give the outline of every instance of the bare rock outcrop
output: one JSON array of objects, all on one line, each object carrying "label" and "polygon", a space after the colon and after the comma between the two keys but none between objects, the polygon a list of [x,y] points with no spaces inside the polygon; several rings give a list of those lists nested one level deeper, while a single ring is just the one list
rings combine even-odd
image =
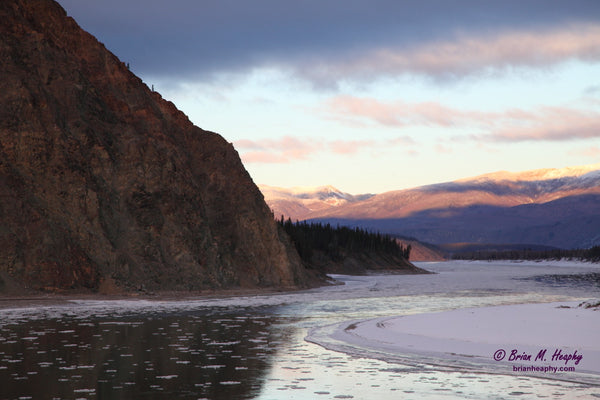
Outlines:
[{"label": "bare rock outcrop", "polygon": [[3,0],[0,4],[0,204],[0,290],[3,282],[18,282],[28,288],[58,290],[87,288],[95,291],[102,285],[112,285],[129,290],[194,290],[206,288],[274,286],[306,287],[311,279],[284,233],[279,230],[261,194],[244,168],[235,149],[220,136],[196,127],[172,104],[150,89],[96,39],[85,31],[53,0]]}]

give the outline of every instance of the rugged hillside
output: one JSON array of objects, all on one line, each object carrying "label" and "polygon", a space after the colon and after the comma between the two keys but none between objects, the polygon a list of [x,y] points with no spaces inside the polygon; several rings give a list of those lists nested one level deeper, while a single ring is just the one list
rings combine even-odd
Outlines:
[{"label": "rugged hillside", "polygon": [[[353,195],[342,191],[332,186],[326,186],[310,188],[304,187],[284,188],[265,185],[258,185],[268,205],[277,219],[283,216],[285,220],[289,218],[293,221],[303,221],[313,213],[329,211],[341,206],[366,200],[375,195],[369,194]],[[402,265],[402,261],[392,258],[385,260],[375,255],[348,255],[345,261],[347,268],[343,267],[343,263],[333,262],[325,257],[320,257],[318,263],[322,266],[328,264],[329,266],[323,270],[339,273],[343,271],[350,273],[356,273],[367,269],[374,270],[392,267],[398,265]],[[440,261],[445,259],[443,251],[415,240],[405,239],[398,239],[399,243],[405,246],[412,245],[411,260],[416,261]]]},{"label": "rugged hillside", "polygon": [[372,194],[353,195],[348,193],[343,192],[332,186],[325,186],[313,188],[304,188],[300,187],[290,188],[284,188],[265,185],[258,185],[265,198],[265,200],[273,212],[276,218],[280,218],[283,215],[285,219],[290,218],[294,221],[299,220],[304,220],[308,216],[315,212],[322,212],[340,206],[365,200],[373,196]]},{"label": "rugged hillside", "polygon": [[406,247],[411,246],[410,259],[411,262],[428,261],[443,261],[447,259],[448,252],[445,250],[433,245],[421,242],[415,239],[408,239],[403,237],[396,239],[401,246]]},{"label": "rugged hillside", "polygon": [[527,204],[542,204],[565,197],[589,194],[600,194],[600,164],[590,166],[559,169],[547,169],[517,173],[499,172],[461,180],[378,194],[364,201],[338,207],[321,212],[312,212],[307,218],[331,217],[361,219],[383,219],[408,217],[427,210],[436,210],[441,216],[451,214],[453,210],[473,206],[490,206],[509,207]]},{"label": "rugged hillside", "polygon": [[543,204],[533,204],[508,207],[478,205],[440,210],[427,210],[402,218],[365,219],[323,218],[328,222],[352,227],[357,226],[391,234],[406,234],[425,242],[436,244],[455,243],[492,243],[542,245],[560,248],[588,248],[600,244],[600,195],[585,195],[568,197]]},{"label": "rugged hillside", "polygon": [[307,286],[309,278],[296,253],[277,226],[261,194],[243,167],[235,150],[220,136],[193,126],[184,114],[151,90],[97,40],[85,32],[53,0],[3,0],[0,4],[0,196],[0,285],[19,284],[33,288],[63,289],[82,288],[97,289],[117,286],[127,289],[194,289],[236,286]]},{"label": "rugged hillside", "polygon": [[357,226],[392,234],[414,237],[422,241],[435,244],[463,242],[474,243],[517,243],[543,245],[564,248],[589,247],[600,244],[600,164],[560,169],[547,169],[515,173],[499,172],[456,181],[379,194],[362,201],[344,204],[304,215],[305,219],[320,220],[342,225]]}]

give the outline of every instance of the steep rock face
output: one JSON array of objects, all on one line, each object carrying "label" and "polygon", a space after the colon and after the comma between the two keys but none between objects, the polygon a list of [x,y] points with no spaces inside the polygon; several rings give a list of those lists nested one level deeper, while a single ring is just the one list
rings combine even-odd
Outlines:
[{"label": "steep rock face", "polygon": [[17,281],[33,288],[98,288],[106,282],[129,289],[194,289],[236,286],[307,286],[308,278],[297,255],[277,226],[259,191],[243,167],[236,151],[219,135],[198,129],[172,104],[151,90],[97,40],[82,30],[53,0],[2,0],[0,7],[0,281]]}]

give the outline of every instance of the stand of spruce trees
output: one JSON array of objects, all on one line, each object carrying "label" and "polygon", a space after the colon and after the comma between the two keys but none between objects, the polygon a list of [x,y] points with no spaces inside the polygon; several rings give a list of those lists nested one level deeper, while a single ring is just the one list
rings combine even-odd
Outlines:
[{"label": "stand of spruce trees", "polygon": [[384,235],[367,231],[358,227],[353,229],[341,226],[332,227],[329,223],[325,224],[317,222],[297,221],[293,223],[291,219],[285,220],[283,216],[278,222],[291,238],[302,260],[309,263],[314,251],[321,251],[333,260],[341,260],[345,254],[360,253],[382,253],[400,257],[408,260],[410,256],[411,246],[404,247],[393,238],[388,235]]}]

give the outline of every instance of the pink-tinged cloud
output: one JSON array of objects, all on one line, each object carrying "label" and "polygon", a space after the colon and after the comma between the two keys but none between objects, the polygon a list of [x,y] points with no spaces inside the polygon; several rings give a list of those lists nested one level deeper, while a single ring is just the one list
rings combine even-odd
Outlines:
[{"label": "pink-tinged cloud", "polygon": [[520,119],[505,122],[505,126],[498,127],[488,134],[482,136],[482,138],[501,142],[540,141],[564,141],[584,139],[600,138],[600,113],[596,112],[585,112],[573,109],[554,107],[545,107],[533,113],[527,113]]},{"label": "pink-tinged cloud", "polygon": [[333,153],[340,154],[354,154],[364,149],[376,146],[376,142],[371,140],[367,140],[359,141],[360,140],[351,141],[337,140],[329,143],[329,148]]},{"label": "pink-tinged cloud", "polygon": [[372,98],[362,98],[351,96],[337,96],[327,101],[323,109],[328,117],[346,122],[352,122],[363,125],[365,120],[370,120],[379,124],[387,126],[402,126],[407,124],[403,120],[405,117],[405,111],[400,107],[395,104],[387,104]]},{"label": "pink-tinged cloud", "polygon": [[412,104],[400,101],[392,102],[382,102],[375,99],[349,96],[338,96],[327,101],[322,109],[327,117],[345,122],[356,121],[361,124],[369,123],[392,127],[423,126],[436,126],[444,128],[459,127],[480,130],[481,134],[471,136],[471,139],[501,142],[536,141],[560,141],[596,138],[600,137],[600,112],[586,111],[563,107],[543,107],[533,111],[516,109],[494,112],[467,111],[451,108],[435,102],[428,102]]},{"label": "pink-tinged cloud", "polygon": [[387,140],[387,144],[391,146],[413,146],[417,144],[417,143],[412,137],[406,135],[402,136],[401,136]]},{"label": "pink-tinged cloud", "polygon": [[458,36],[445,41],[430,42],[411,48],[381,48],[357,54],[340,61],[320,60],[311,60],[311,68],[301,67],[297,73],[320,85],[334,85],[341,80],[370,80],[375,77],[408,74],[428,75],[436,79],[464,76],[484,72],[509,70],[516,67],[546,67],[570,60],[580,60],[586,62],[597,62],[600,58],[600,26],[590,24],[565,26],[552,31],[535,31],[505,32],[492,35]]},{"label": "pink-tinged cloud", "polygon": [[327,117],[347,122],[355,121],[361,124],[369,122],[391,127],[418,126],[438,126],[447,127],[464,125],[476,121],[480,123],[490,121],[494,118],[496,114],[472,111],[466,112],[450,108],[434,102],[426,102],[413,104],[400,101],[386,103],[370,98],[363,98],[351,96],[337,96],[327,101],[322,109]]},{"label": "pink-tinged cloud", "polygon": [[262,151],[252,151],[241,154],[241,158],[244,163],[276,163],[280,164],[283,163],[287,163],[291,161],[291,159],[281,154],[274,153]]},{"label": "pink-tinged cloud", "polygon": [[435,149],[436,152],[440,154],[449,154],[453,152],[453,151],[450,147],[439,144],[436,144]]},{"label": "pink-tinged cloud", "polygon": [[277,139],[265,139],[260,141],[243,139],[235,142],[234,144],[236,148],[249,151],[241,153],[241,157],[244,162],[251,163],[285,163],[296,160],[307,159],[320,149],[322,145],[319,141],[308,139],[304,139],[288,136]]},{"label": "pink-tinged cloud", "polygon": [[288,163],[297,160],[305,160],[323,153],[331,153],[339,155],[353,155],[360,152],[368,150],[387,149],[394,146],[404,144],[404,147],[414,146],[415,142],[410,137],[406,136],[396,138],[388,140],[337,140],[329,141],[306,138],[298,138],[290,136],[286,136],[278,139],[250,140],[245,139],[234,142],[235,147],[240,151],[242,160],[246,163]]},{"label": "pink-tinged cloud", "polygon": [[255,141],[247,139],[242,139],[234,142],[235,147],[240,148],[258,150],[262,150],[264,149],[264,145],[257,141]]},{"label": "pink-tinged cloud", "polygon": [[600,159],[600,147],[598,146],[592,146],[587,148],[576,151],[573,151],[569,153],[571,154],[596,159]]}]

